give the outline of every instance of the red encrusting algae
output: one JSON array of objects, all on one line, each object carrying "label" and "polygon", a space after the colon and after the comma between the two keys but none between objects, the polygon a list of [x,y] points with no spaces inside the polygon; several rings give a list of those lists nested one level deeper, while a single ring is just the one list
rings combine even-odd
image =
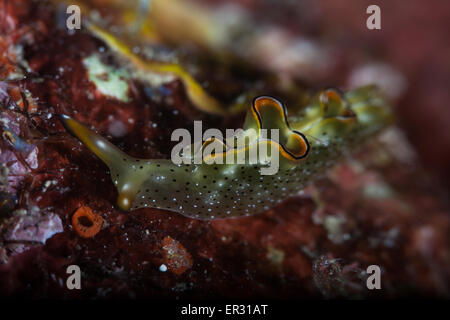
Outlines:
[{"label": "red encrusting algae", "polygon": [[192,267],[193,263],[192,257],[190,253],[176,240],[169,236],[165,236],[162,242],[165,253],[165,261],[170,271],[177,275],[180,275]]}]

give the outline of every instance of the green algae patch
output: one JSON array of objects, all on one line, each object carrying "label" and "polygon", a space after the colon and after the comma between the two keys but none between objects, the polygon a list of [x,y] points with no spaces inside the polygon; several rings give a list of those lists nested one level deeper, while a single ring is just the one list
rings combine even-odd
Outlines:
[{"label": "green algae patch", "polygon": [[379,182],[374,182],[367,185],[363,188],[363,194],[367,197],[377,199],[387,199],[392,198],[395,196],[394,192],[391,187],[387,184],[381,181],[377,181]]},{"label": "green algae patch", "polygon": [[129,87],[127,81],[130,77],[129,73],[123,69],[118,69],[103,63],[97,55],[91,55],[82,61],[88,72],[88,77],[90,81],[94,82],[98,90],[104,95],[125,102],[129,102],[128,91]]}]

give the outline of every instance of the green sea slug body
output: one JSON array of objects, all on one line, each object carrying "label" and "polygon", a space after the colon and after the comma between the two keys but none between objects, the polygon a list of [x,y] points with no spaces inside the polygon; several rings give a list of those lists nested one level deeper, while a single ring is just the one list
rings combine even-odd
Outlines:
[{"label": "green sea slug body", "polygon": [[[229,148],[223,142],[223,152],[217,152],[203,157],[201,163],[174,164],[171,159],[139,159],[128,156],[102,137],[68,116],[63,115],[61,119],[67,130],[82,142],[110,168],[112,179],[118,191],[118,204],[121,209],[126,210],[151,207],[175,211],[191,218],[204,219],[216,219],[252,215],[268,209],[299,192],[309,182],[335,163],[338,158],[363,141],[377,133],[392,120],[391,112],[375,87],[369,86],[350,91],[343,95],[332,89],[325,90],[311,99],[309,104],[302,109],[300,113],[287,116],[287,110],[278,100],[265,96],[256,98],[249,109],[243,126],[244,134],[248,137],[243,148]],[[266,168],[268,164],[268,158],[260,157],[256,163],[246,162],[242,164],[222,160],[223,164],[211,163],[211,158],[224,160],[228,157],[235,159],[241,151],[249,154],[262,146],[270,150],[279,152],[279,171],[274,175],[261,174],[261,169]],[[261,129],[279,129],[279,138],[275,140],[270,137],[263,137]],[[205,142],[199,152],[205,149],[214,139]]]}]

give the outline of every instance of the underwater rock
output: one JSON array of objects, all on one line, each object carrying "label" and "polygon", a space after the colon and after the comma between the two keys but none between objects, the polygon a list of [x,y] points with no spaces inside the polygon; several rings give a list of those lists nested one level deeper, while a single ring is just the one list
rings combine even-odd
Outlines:
[{"label": "underwater rock", "polygon": [[12,217],[1,226],[6,230],[3,237],[4,241],[27,242],[38,242],[43,244],[55,234],[63,231],[63,227],[61,219],[59,216],[53,213],[41,213],[38,208],[34,207],[27,211],[19,209],[12,213]]}]

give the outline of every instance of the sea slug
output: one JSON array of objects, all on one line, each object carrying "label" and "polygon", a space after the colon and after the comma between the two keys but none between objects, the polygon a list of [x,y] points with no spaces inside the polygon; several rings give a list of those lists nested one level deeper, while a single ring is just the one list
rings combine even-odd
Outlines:
[{"label": "sea slug", "polygon": [[[392,112],[375,86],[366,86],[343,94],[333,89],[324,90],[310,99],[309,103],[297,113],[288,117],[286,108],[276,99],[266,96],[255,98],[247,113],[243,128],[245,134],[254,132],[258,134],[249,134],[244,148],[224,148],[223,153],[215,153],[213,157],[224,157],[231,152],[234,156],[240,152],[247,152],[263,145],[274,147],[279,151],[279,171],[274,175],[261,175],[261,169],[267,166],[267,159],[261,159],[258,163],[230,164],[208,164],[205,157],[200,164],[175,164],[169,159],[141,159],[130,157],[102,137],[67,115],[62,115],[61,120],[68,131],[82,142],[110,168],[112,180],[118,191],[118,206],[124,210],[152,207],[174,211],[186,216],[199,219],[217,219],[244,216],[258,213],[268,209],[299,192],[309,182],[322,174],[343,155],[362,142],[375,134],[392,121]],[[278,142],[260,135],[261,129],[275,129],[280,131]],[[208,140],[202,146],[203,150],[212,140]]]}]

